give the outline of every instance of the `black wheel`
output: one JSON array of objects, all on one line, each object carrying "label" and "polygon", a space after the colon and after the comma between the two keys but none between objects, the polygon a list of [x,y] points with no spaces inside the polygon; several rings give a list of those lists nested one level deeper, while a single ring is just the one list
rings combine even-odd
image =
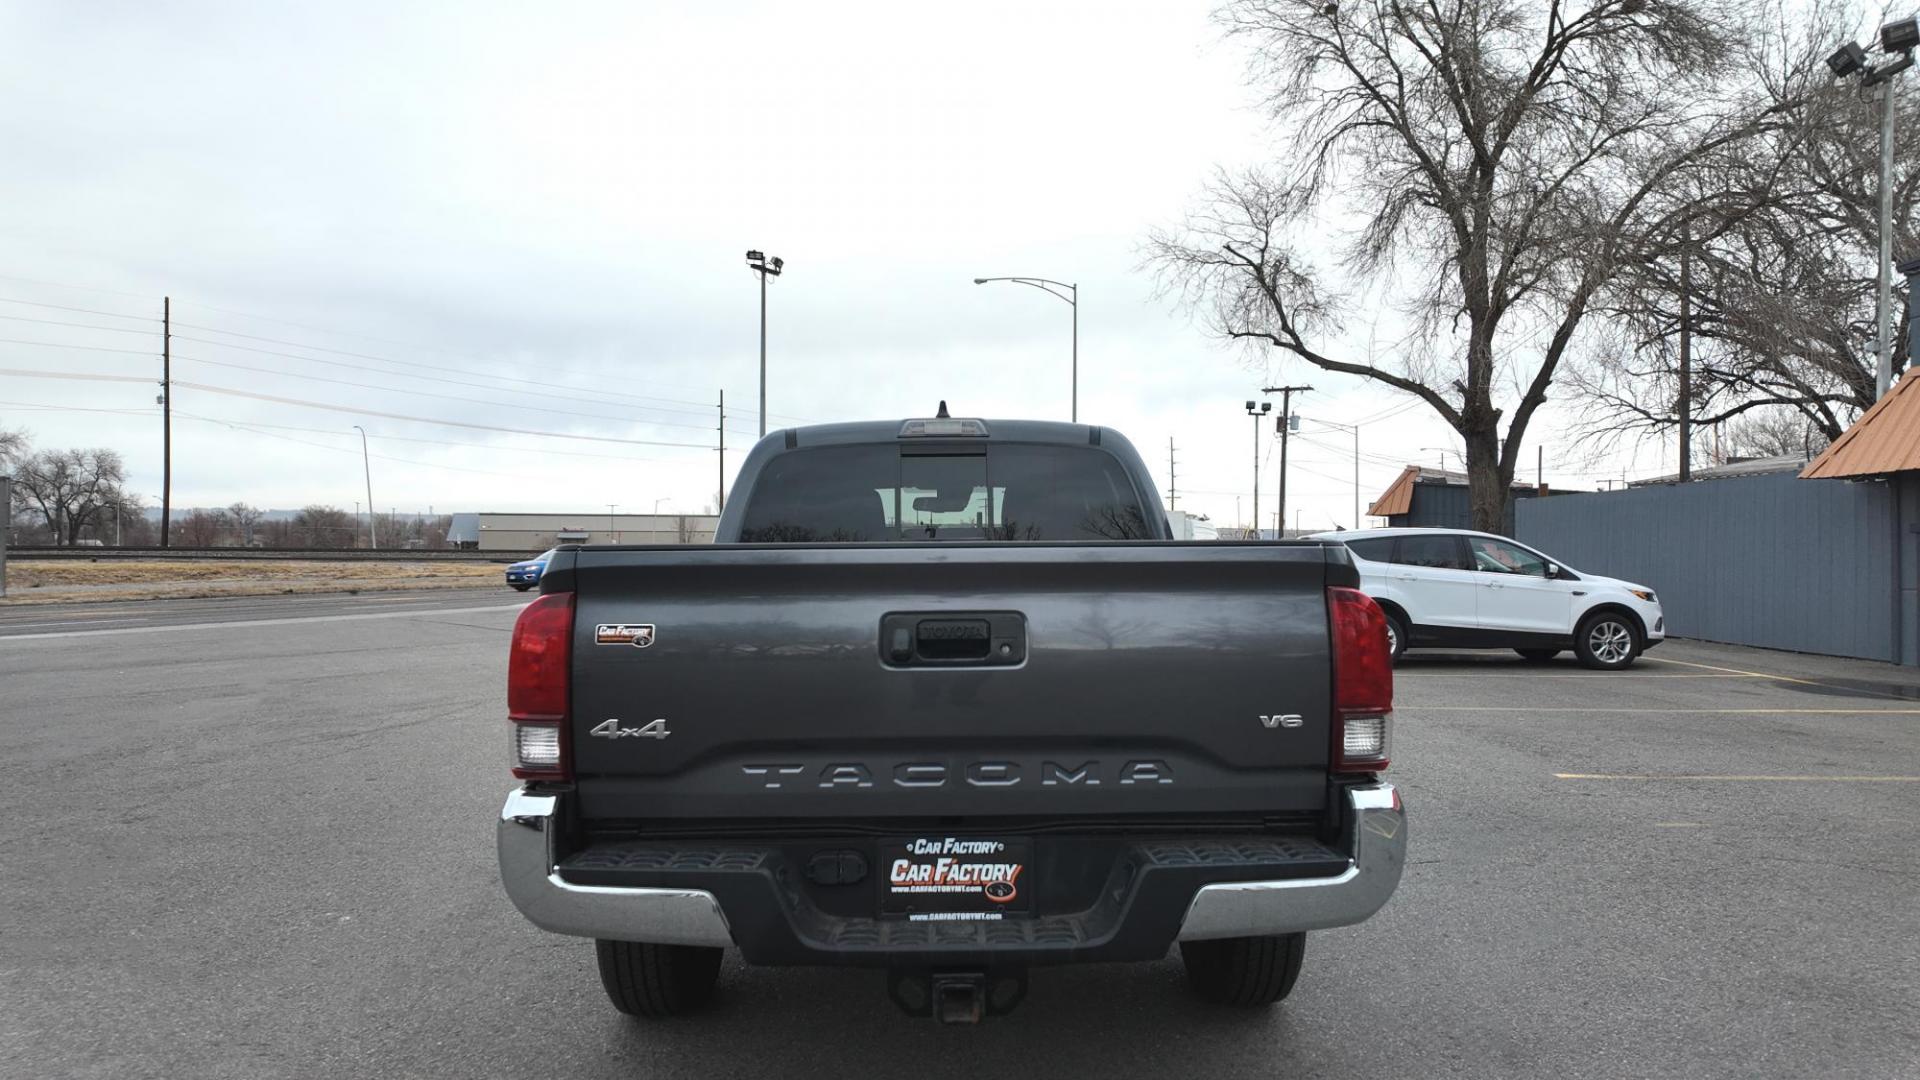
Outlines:
[{"label": "black wheel", "polygon": [[664,945],[596,939],[598,967],[605,991],[613,1004],[622,1014],[659,1019],[695,1011],[711,1002],[724,950],[716,947]]},{"label": "black wheel", "polygon": [[1549,661],[1557,657],[1562,650],[1555,648],[1519,648],[1514,651],[1525,660],[1536,662],[1542,662]]},{"label": "black wheel", "polygon": [[524,592],[529,590],[532,586],[525,584],[513,584],[511,587],[516,591]]},{"label": "black wheel", "polygon": [[1201,998],[1212,1003],[1241,1007],[1267,1006],[1287,998],[1294,986],[1304,961],[1305,932],[1284,935],[1181,942],[1180,947],[1191,990]]},{"label": "black wheel", "polygon": [[1403,621],[1393,611],[1383,610],[1387,625],[1390,659],[1397,661],[1404,653],[1408,644],[1408,630]]},{"label": "black wheel", "polygon": [[1575,634],[1575,653],[1582,665],[1589,668],[1609,670],[1623,669],[1632,664],[1642,650],[1638,628],[1628,616],[1615,612],[1602,611],[1589,616],[1582,621]]}]

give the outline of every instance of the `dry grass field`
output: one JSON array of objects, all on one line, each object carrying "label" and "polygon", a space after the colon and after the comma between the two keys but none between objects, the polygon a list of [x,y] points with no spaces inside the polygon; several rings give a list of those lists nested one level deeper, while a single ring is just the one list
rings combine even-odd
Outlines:
[{"label": "dry grass field", "polygon": [[236,559],[230,560],[36,560],[13,558],[7,563],[7,604],[126,600],[165,597],[199,597],[503,586],[503,566],[490,563],[328,561]]}]

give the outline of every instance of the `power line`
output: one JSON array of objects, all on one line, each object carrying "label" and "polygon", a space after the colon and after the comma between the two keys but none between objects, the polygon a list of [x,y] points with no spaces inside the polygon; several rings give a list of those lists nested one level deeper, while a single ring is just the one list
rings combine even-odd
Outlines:
[{"label": "power line", "polygon": [[[349,448],[337,447],[257,429],[243,423],[199,417],[193,417],[198,420],[264,437],[273,438],[309,447],[350,454],[359,458],[360,453]],[[504,478],[512,475],[497,472],[394,457],[380,454],[370,454],[372,458],[385,461]],[[183,417],[189,414],[179,413]]]},{"label": "power line", "polygon": [[94,286],[82,286],[48,281],[11,275],[0,274],[0,280],[4,280],[70,290],[146,299],[150,299],[149,294],[107,289]]},{"label": "power line", "polygon": [[[395,377],[401,377],[499,392],[600,405],[621,403],[607,401],[606,397],[584,397],[541,391],[502,387],[456,379],[394,371],[341,361],[255,348],[176,334],[175,339],[270,356],[282,357]],[[632,406],[636,411],[691,415],[704,415],[704,410],[671,408],[650,405]],[[229,362],[200,359],[199,362],[219,364],[275,374],[283,374],[271,369],[249,368]],[[677,426],[705,430],[705,425],[677,424],[665,421],[644,421],[665,426]],[[569,413],[567,415],[596,415],[625,422],[634,422],[634,417],[606,417],[601,414]],[[293,372],[284,372],[291,377],[314,378]],[[512,405],[523,408],[538,408],[522,405],[516,401]],[[395,390],[402,393],[423,393],[419,391]]]},{"label": "power line", "polygon": [[[174,380],[174,385],[211,393],[319,409],[361,416],[373,416],[404,421],[542,437],[632,445],[673,447],[712,450],[705,444],[642,440],[558,432],[550,432],[415,416],[265,394],[203,384]],[[0,375],[24,377],[152,384],[152,379],[146,377],[70,372],[55,372],[19,369],[0,369]]]},{"label": "power line", "polygon": [[[536,387],[547,387],[553,385],[543,380],[496,374],[444,365],[432,364],[334,348],[307,343],[244,333],[221,328],[194,324],[176,323],[175,326],[198,330],[268,344],[275,344],[304,349],[313,352],[320,352],[394,365],[495,380]],[[660,411],[689,411],[696,415],[702,415],[709,406],[701,402],[633,394],[621,391],[597,390],[590,391],[599,395],[601,400],[607,397],[620,397],[637,401],[689,406],[690,410],[655,410]],[[212,342],[176,334],[184,340],[192,340],[225,347],[315,362],[326,362],[317,358],[248,347],[227,342]],[[359,336],[295,323],[288,324],[325,333],[341,333],[345,336]],[[443,351],[377,338],[368,339],[436,352]],[[789,415],[788,419],[806,419]],[[483,387],[489,389],[505,389],[500,387]],[[586,388],[566,387],[570,389],[582,389]],[[451,355],[466,355],[455,353]]]},{"label": "power line", "polygon": [[[439,447],[455,447],[511,454],[524,454],[529,453],[600,459],[630,463],[684,464],[687,459],[667,459],[526,447],[460,442],[434,438],[411,437],[369,432],[368,436],[375,441],[409,442]],[[176,415],[220,423],[245,423],[249,426],[352,438],[349,434],[331,429],[321,429],[299,426],[250,421],[242,422],[176,411]]]},{"label": "power line", "polygon": [[99,309],[83,308],[12,298],[0,297],[0,302],[78,313],[82,313],[157,323],[162,320],[151,316],[133,315]]},{"label": "power line", "polygon": [[676,427],[703,431],[708,429],[702,425],[624,417],[606,414],[556,409],[504,401],[496,401],[445,394],[422,390],[416,390],[282,371],[254,366],[175,354],[175,359],[285,377],[289,377],[366,389],[467,403],[519,409],[568,416],[606,420],[621,423]]},{"label": "power line", "polygon": [[[175,325],[222,335],[371,360],[401,366],[415,367],[539,387],[551,385],[544,381],[410,361],[249,334],[217,327],[176,323]],[[199,304],[192,304],[207,310],[340,336],[351,337],[446,355],[463,356],[478,360],[483,358],[444,349],[283,320]],[[0,297],[1,302],[76,313],[83,313],[153,323],[163,321],[155,317],[14,298]],[[661,398],[611,390],[597,389],[592,391],[601,397],[616,397],[645,402],[652,401],[691,407],[685,410],[656,409],[655,411],[682,411],[701,416],[707,407],[704,402]],[[140,294],[47,282],[0,274],[0,280],[18,281],[63,288],[145,298]],[[64,323],[50,323],[88,329],[136,332],[130,328],[116,328]],[[813,418],[770,412],[770,416],[812,423]],[[269,350],[251,350],[269,354],[322,362],[316,358],[275,353]],[[245,348],[225,342],[205,342],[232,348]]]},{"label": "power line", "polygon": [[0,343],[30,346],[60,348],[87,351],[105,352],[153,357],[158,355],[158,350],[133,350],[81,345],[0,338]]},{"label": "power line", "polygon": [[[502,392],[521,393],[540,393],[464,381],[450,380],[440,377],[388,371],[319,358],[176,334],[177,339],[261,354],[372,371],[376,373],[434,381],[449,382]],[[432,365],[419,364],[341,350],[234,333],[230,331],[190,326],[191,329],[199,329],[262,341],[340,355],[373,360],[383,363],[456,373],[540,387],[552,385],[547,382]],[[683,402],[676,399],[653,398],[608,391],[595,398],[589,399],[546,393],[539,396],[561,397],[565,400],[589,400],[597,403],[604,402],[607,396],[627,397],[640,401],[659,401],[673,404],[696,405],[700,403]],[[679,409],[654,408],[654,411],[679,412],[699,415],[703,412],[700,408]]]},{"label": "power line", "polygon": [[149,328],[116,327],[34,318],[23,316],[0,314],[0,319],[46,325],[80,328],[98,331],[152,335],[156,332]]}]

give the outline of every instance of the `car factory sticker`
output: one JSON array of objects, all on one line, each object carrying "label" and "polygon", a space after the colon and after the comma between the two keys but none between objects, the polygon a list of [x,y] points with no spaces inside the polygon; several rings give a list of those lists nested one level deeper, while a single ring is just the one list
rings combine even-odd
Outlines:
[{"label": "car factory sticker", "polygon": [[917,920],[970,919],[998,919],[1002,911],[1026,908],[1022,877],[1029,860],[1025,843],[951,837],[918,837],[891,844],[884,909]]},{"label": "car factory sticker", "polygon": [[595,634],[595,643],[603,645],[629,645],[641,648],[649,647],[655,639],[655,624],[597,624]]}]

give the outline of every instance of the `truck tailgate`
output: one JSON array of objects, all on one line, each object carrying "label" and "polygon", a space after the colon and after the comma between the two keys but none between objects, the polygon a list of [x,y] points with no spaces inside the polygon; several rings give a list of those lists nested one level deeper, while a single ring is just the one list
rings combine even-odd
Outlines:
[{"label": "truck tailgate", "polygon": [[570,571],[549,584],[575,591],[571,752],[582,812],[588,818],[962,817],[1313,811],[1327,805],[1331,663],[1325,592],[1330,572],[1352,574],[1316,545],[1155,543],[786,545],[581,549]]}]

